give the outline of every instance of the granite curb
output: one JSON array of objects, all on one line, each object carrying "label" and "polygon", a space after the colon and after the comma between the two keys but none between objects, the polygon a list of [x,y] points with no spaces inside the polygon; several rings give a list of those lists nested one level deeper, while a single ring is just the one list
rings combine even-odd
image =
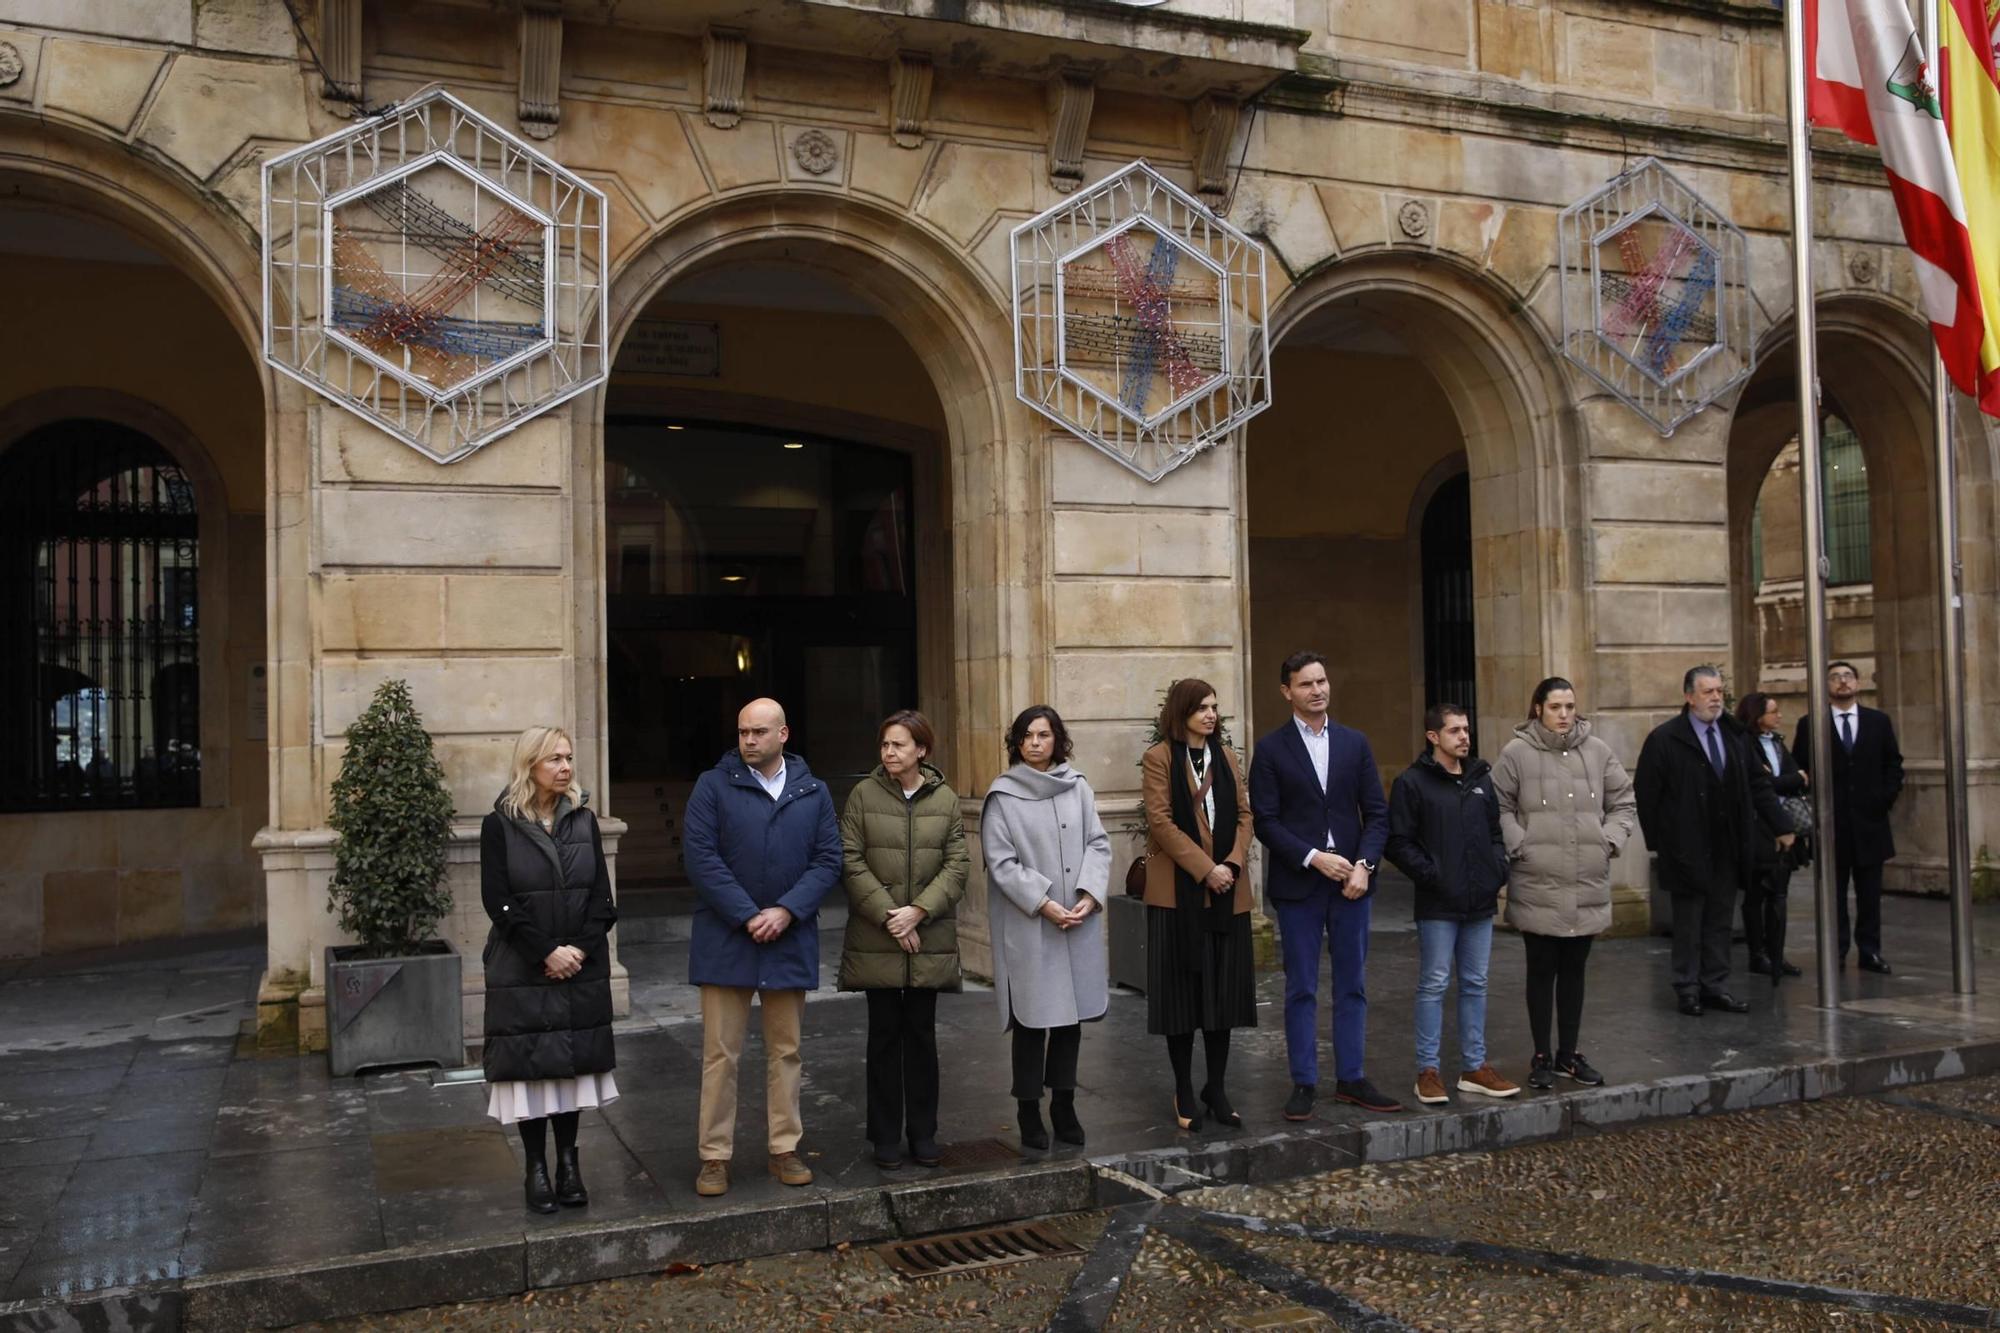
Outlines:
[{"label": "granite curb", "polygon": [[0,1333],[191,1333],[264,1327],[486,1298],[662,1270],[676,1264],[713,1264],[799,1250],[879,1241],[1121,1204],[1211,1185],[1263,1183],[1369,1163],[1386,1163],[1451,1152],[1484,1151],[1675,1118],[1890,1091],[1942,1080],[2000,1072],[2000,1040],[1917,1047],[1874,1055],[1684,1076],[1348,1125],[1315,1122],[1274,1132],[1087,1159],[1033,1163],[983,1174],[841,1191],[811,1190],[795,1202],[734,1208],[380,1252],[269,1268],[191,1277],[58,1299],[0,1304]]}]

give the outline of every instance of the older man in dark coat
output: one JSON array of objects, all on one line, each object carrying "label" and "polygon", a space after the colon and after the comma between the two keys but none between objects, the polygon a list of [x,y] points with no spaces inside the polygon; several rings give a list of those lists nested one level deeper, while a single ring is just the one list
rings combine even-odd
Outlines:
[{"label": "older man in dark coat", "polygon": [[1757,839],[1775,836],[1782,847],[1790,847],[1794,834],[1763,768],[1748,752],[1743,727],[1724,711],[1724,686],[1717,668],[1704,666],[1691,669],[1684,676],[1685,709],[1650,733],[1641,750],[1635,782],[1639,818],[1649,847],[1658,855],[1659,874],[1673,901],[1672,981],[1681,1014],[1700,1016],[1708,1007],[1743,1013],[1750,1006],[1726,992],[1737,895],[1755,872]]},{"label": "older man in dark coat", "polygon": [[[1859,675],[1852,664],[1840,660],[1829,665],[1828,682],[1834,744],[1830,777],[1834,809],[1832,846],[1837,891],[1839,952],[1843,965],[1851,940],[1858,948],[1861,969],[1887,974],[1892,970],[1881,953],[1880,912],[1884,864],[1896,855],[1889,814],[1904,785],[1903,761],[1893,724],[1886,712],[1858,705]],[[1825,779],[1813,765],[1811,717],[1800,717],[1792,756],[1816,781]],[[1850,877],[1853,881],[1855,906],[1852,932],[1847,899]]]}]

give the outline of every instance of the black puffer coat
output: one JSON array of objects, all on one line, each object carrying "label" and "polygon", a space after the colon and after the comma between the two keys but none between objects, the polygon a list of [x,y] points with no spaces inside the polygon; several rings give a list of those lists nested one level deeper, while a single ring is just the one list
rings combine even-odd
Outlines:
[{"label": "black puffer coat", "polygon": [[[489,1082],[553,1079],[610,1071],[615,1066],[607,934],[617,917],[595,814],[567,795],[559,801],[551,832],[533,820],[511,818],[498,807],[484,819],[481,834],[481,898],[493,925],[483,952],[485,975],[484,1073]],[[580,971],[565,981],[545,976],[544,959],[558,945],[573,945],[586,955]]]}]

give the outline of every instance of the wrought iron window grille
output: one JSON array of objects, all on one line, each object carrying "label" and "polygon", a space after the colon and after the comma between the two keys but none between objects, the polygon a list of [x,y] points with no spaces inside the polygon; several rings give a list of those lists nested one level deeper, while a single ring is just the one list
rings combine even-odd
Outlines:
[{"label": "wrought iron window grille", "polygon": [[159,444],[136,430],[100,420],[68,420],[39,428],[0,454],[0,537],[7,565],[0,602],[5,638],[0,654],[0,723],[13,761],[0,770],[0,812],[185,807],[200,802],[198,516],[194,490],[187,476]]}]

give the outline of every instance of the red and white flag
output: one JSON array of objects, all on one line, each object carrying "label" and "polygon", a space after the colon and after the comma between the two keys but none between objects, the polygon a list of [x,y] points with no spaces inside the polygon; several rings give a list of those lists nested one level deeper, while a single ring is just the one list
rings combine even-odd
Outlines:
[{"label": "red and white flag", "polygon": [[1987,412],[1995,386],[1981,374],[1981,345],[1985,335],[1979,280],[1963,194],[1935,78],[1903,0],[1805,0],[1808,115],[1813,124],[1839,129],[1852,139],[1879,147],[1907,242],[1913,254],[1920,292],[1948,374],[1960,390],[1978,398]]}]

